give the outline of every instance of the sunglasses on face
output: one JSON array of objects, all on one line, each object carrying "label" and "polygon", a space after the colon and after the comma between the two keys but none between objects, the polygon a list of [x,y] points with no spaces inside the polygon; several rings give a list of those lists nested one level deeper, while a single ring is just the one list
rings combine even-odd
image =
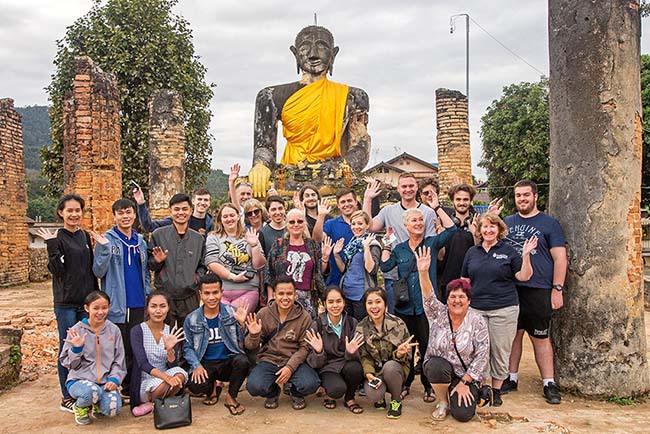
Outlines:
[{"label": "sunglasses on face", "polygon": [[287,223],[291,225],[302,224],[304,223],[304,220],[289,220]]},{"label": "sunglasses on face", "polygon": [[261,212],[261,210],[259,209],[254,209],[245,213],[246,216],[249,217],[256,216],[260,214]]},{"label": "sunglasses on face", "polygon": [[423,191],[422,190],[421,195],[428,196],[432,195],[433,193],[433,191]]}]

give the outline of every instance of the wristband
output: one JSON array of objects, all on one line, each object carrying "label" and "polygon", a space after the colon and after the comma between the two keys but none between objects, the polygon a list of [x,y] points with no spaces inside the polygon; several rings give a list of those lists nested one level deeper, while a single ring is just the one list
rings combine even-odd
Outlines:
[{"label": "wristband", "polygon": [[557,291],[562,292],[564,288],[563,285],[557,284],[556,284],[552,286],[552,289],[557,290]]},{"label": "wristband", "polygon": [[256,245],[250,245],[251,248],[254,248],[259,246],[259,243],[254,244]]},{"label": "wristband", "polygon": [[441,206],[439,205],[433,208],[434,212],[435,212],[437,213],[440,208],[441,210]]},{"label": "wristband", "polygon": [[462,381],[460,382],[467,386],[468,386],[473,383],[473,380],[468,381],[463,378],[460,380]]}]

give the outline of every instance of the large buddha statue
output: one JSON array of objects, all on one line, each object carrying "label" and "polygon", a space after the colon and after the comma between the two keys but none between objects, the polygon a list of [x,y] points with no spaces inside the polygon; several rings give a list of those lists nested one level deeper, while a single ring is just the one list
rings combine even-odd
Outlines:
[{"label": "large buddha statue", "polygon": [[263,196],[268,188],[272,170],[276,169],[278,120],[282,122],[283,134],[287,142],[280,164],[285,167],[324,162],[332,164],[347,164],[354,171],[361,171],[369,160],[370,140],[366,127],[368,119],[369,101],[367,94],[361,89],[333,82],[327,79],[327,73],[332,74],[334,60],[339,50],[329,30],[320,26],[308,26],[300,31],[290,49],[295,56],[298,73],[303,72],[299,81],[264,88],[257,95],[255,111],[253,166],[247,177],[253,186],[253,194],[257,197]]}]

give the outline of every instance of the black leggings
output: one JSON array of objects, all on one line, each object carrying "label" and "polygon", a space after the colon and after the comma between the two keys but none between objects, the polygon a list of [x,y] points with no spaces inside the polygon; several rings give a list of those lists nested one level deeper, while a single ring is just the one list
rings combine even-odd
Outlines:
[{"label": "black leggings", "polygon": [[205,394],[209,397],[212,394],[216,380],[225,381],[229,382],[228,392],[232,398],[236,399],[239,391],[249,371],[250,363],[246,355],[242,354],[236,354],[225,360],[205,361],[204,359],[201,363],[206,370],[208,375],[207,381],[200,383],[193,382],[191,375],[186,385],[191,392],[198,395]]},{"label": "black leggings", "polygon": [[[429,323],[425,314],[417,315],[405,315],[397,314],[405,323],[410,334],[414,336],[414,340],[419,344],[420,356],[418,366],[421,367],[428,344],[429,334]],[[415,376],[415,364],[414,366],[415,346],[412,350],[412,354],[410,360],[410,371],[404,383],[404,387],[410,387],[414,380]],[[431,385],[422,369],[420,377],[425,390],[431,389]]]},{"label": "black leggings", "polygon": [[[450,384],[448,389],[449,394],[460,381],[460,379],[455,373],[453,367],[449,361],[441,357],[434,356],[425,363],[423,367],[423,371],[426,375],[431,383],[436,384]],[[455,394],[449,397],[449,407],[452,417],[461,422],[466,422],[472,419],[476,412],[476,408],[479,392],[476,382],[469,385],[471,393],[474,397],[473,403],[466,407],[462,400],[460,405],[458,402],[458,395]]]},{"label": "black leggings", "polygon": [[320,374],[321,384],[324,388],[328,396],[333,399],[344,397],[345,402],[354,399],[355,392],[363,380],[363,370],[359,361],[353,360],[347,360],[339,373],[333,372],[324,372]]}]

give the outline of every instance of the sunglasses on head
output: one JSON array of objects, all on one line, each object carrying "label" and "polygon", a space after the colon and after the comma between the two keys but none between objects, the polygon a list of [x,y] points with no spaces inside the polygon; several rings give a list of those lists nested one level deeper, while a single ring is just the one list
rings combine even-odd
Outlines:
[{"label": "sunglasses on head", "polygon": [[261,210],[259,209],[254,209],[245,213],[245,214],[247,217],[256,216],[261,213]]},{"label": "sunglasses on head", "polygon": [[293,225],[299,224],[303,224],[304,222],[305,221],[301,219],[299,220],[290,220],[286,223]]}]

